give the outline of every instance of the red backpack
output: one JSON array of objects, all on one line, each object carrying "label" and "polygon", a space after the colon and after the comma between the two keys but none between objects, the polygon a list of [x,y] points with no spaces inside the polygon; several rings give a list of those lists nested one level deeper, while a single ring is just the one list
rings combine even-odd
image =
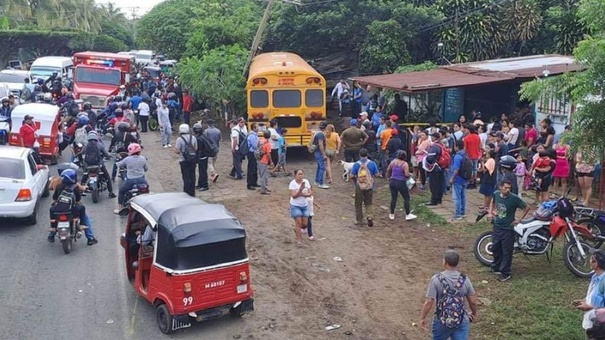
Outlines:
[{"label": "red backpack", "polygon": [[437,161],[437,163],[442,169],[446,169],[450,167],[451,157],[449,150],[442,145],[441,143],[437,142],[437,144],[440,148],[441,150],[441,154]]}]

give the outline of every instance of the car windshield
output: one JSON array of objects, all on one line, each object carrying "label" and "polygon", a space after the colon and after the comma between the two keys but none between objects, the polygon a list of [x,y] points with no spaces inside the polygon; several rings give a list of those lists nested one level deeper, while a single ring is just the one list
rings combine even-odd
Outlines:
[{"label": "car windshield", "polygon": [[113,85],[117,86],[121,84],[121,74],[120,70],[116,69],[96,68],[91,68],[81,67],[76,70],[75,78],[75,82],[92,83],[98,84]]},{"label": "car windshield", "polygon": [[50,77],[53,73],[60,73],[61,70],[57,68],[43,67],[35,67],[35,66],[30,69],[30,73],[35,76],[38,77],[42,77],[46,78]]},{"label": "car windshield", "polygon": [[24,83],[25,78],[27,78],[27,75],[22,74],[18,74],[0,73],[0,83]]},{"label": "car windshield", "polygon": [[22,160],[20,159],[4,158],[0,158],[0,178],[21,179],[25,179],[25,168]]},{"label": "car windshield", "polygon": [[152,55],[150,54],[136,54],[136,57],[134,58],[139,59],[146,60],[150,60],[152,59]]}]

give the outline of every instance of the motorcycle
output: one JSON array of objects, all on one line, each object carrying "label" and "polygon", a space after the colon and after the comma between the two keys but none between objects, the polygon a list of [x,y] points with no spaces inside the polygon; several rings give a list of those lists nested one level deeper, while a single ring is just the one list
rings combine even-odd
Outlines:
[{"label": "motorcycle", "polygon": [[592,245],[595,248],[600,248],[605,240],[605,211],[586,207],[576,206],[574,209],[576,217],[576,223],[580,225],[585,225],[591,232],[593,236]]},{"label": "motorcycle", "polygon": [[88,176],[87,185],[91,193],[93,203],[98,203],[99,199],[100,193],[107,190],[107,185],[106,180],[100,167],[101,166],[88,166],[84,175]]},{"label": "motorcycle", "polygon": [[61,213],[57,213],[57,234],[62,244],[62,247],[65,254],[69,254],[72,250],[73,242],[75,242],[82,237],[83,233],[80,229],[80,223],[78,218],[74,218],[71,212],[63,212]]},{"label": "motorcycle", "polygon": [[7,117],[0,117],[0,145],[7,145],[9,140],[10,127],[9,120]]},{"label": "motorcycle", "polygon": [[83,156],[84,146],[82,143],[72,143],[71,145],[73,157],[73,161],[72,162],[77,165],[78,165],[79,168],[83,168],[84,164]]},{"label": "motorcycle", "polygon": [[[127,180],[126,179],[126,168],[122,167],[118,167],[117,172],[117,176],[123,181]],[[115,161],[116,163],[122,160],[127,157],[128,157],[128,153],[126,152],[120,152],[116,154]]]},{"label": "motorcycle", "polygon": [[[563,251],[563,261],[570,272],[578,277],[587,278],[591,276],[593,272],[589,261],[590,257],[589,252],[591,247],[587,240],[593,240],[593,235],[589,229],[573,221],[573,208],[567,198],[560,198],[551,213],[542,215],[538,214],[520,221],[514,228],[515,237],[514,252],[526,255],[546,255],[549,262],[552,255],[554,243],[561,236],[565,236],[565,243]],[[474,255],[480,263],[490,267],[493,261],[492,242],[492,231],[486,231],[478,236],[473,246]],[[571,209],[561,209],[562,206],[571,207]]]},{"label": "motorcycle", "polygon": [[119,211],[119,215],[123,217],[128,215],[129,211],[129,204],[130,202],[133,198],[143,194],[147,194],[150,192],[148,184],[134,184],[126,193],[124,199],[124,208]]}]

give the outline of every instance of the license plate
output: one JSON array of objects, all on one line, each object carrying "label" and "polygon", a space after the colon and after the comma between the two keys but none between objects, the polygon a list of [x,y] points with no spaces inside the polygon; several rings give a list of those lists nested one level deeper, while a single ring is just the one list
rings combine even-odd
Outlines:
[{"label": "license plate", "polygon": [[90,177],[90,182],[92,183],[96,183],[97,182],[97,178],[96,177],[92,177],[91,179]]},{"label": "license plate", "polygon": [[237,288],[237,293],[240,294],[238,293],[243,293],[247,292],[247,285],[245,284],[241,284],[243,285],[238,285]]},{"label": "license plate", "polygon": [[69,222],[59,222],[58,224],[58,228],[69,228]]}]

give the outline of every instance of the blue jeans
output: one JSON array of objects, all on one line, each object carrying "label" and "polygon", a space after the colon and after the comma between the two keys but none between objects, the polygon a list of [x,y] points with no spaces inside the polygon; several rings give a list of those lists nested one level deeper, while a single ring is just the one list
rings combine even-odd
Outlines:
[{"label": "blue jeans", "polygon": [[135,185],[138,184],[147,184],[147,180],[143,177],[139,177],[141,178],[137,178],[131,179],[127,178],[125,182],[122,185],[119,190],[118,198],[118,202],[120,205],[124,205],[124,201],[126,193]]},{"label": "blue jeans", "polygon": [[455,205],[455,217],[460,217],[465,215],[466,199],[466,184],[454,182],[452,188],[452,194]]},{"label": "blue jeans", "polygon": [[452,329],[442,325],[440,321],[435,317],[432,324],[432,340],[449,340],[447,339],[455,340],[467,340],[469,335],[470,325],[468,320],[463,321],[458,328]]},{"label": "blue jeans", "polygon": [[444,169],[444,175],[443,188],[443,192],[446,193],[448,189],[450,177],[451,177],[450,170],[451,169]]},{"label": "blue jeans", "polygon": [[314,154],[315,158],[317,162],[317,167],[315,179],[315,183],[322,185],[324,184],[324,177],[326,169],[326,162],[321,153],[322,152],[316,151]]}]

